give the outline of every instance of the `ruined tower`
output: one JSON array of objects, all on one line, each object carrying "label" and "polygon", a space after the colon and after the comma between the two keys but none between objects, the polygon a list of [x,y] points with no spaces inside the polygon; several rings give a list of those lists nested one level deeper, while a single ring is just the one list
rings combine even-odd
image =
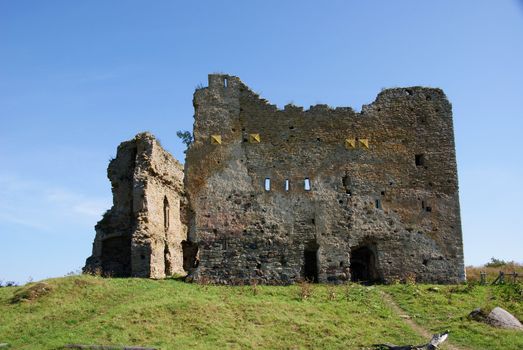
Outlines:
[{"label": "ruined tower", "polygon": [[156,139],[149,133],[140,133],[132,140],[119,144],[116,157],[109,163],[108,176],[111,182],[113,197],[113,207],[105,213],[102,220],[97,224],[92,256],[87,259],[84,272],[99,272],[108,276],[120,277],[127,276],[161,278],[175,274],[184,274],[183,263],[182,241],[186,239],[186,230],[181,218],[181,207],[183,203],[183,168],[169,153],[164,150]]},{"label": "ruined tower", "polygon": [[383,90],[373,103],[365,106],[359,113],[348,107],[311,106],[308,110],[292,105],[279,109],[254,93],[235,76],[209,75],[209,87],[196,90],[194,97],[195,114],[194,142],[188,150],[185,166],[185,189],[189,199],[192,218],[189,228],[189,240],[198,243],[200,263],[192,275],[196,280],[203,278],[220,283],[255,280],[271,284],[290,283],[300,279],[338,283],[349,280],[389,282],[410,277],[423,282],[456,283],[464,280],[464,271],[457,175],[451,106],[441,89],[417,87]]},{"label": "ruined tower", "polygon": [[[197,89],[194,95],[195,118],[192,143],[187,152],[184,177],[178,163],[148,134],[139,135],[133,140],[120,145],[116,159],[109,165],[109,177],[113,185],[114,205],[98,225],[92,257],[88,259],[87,267],[100,267],[120,275],[161,277],[172,272],[188,271],[190,280],[231,284],[255,281],[268,284],[286,284],[305,279],[316,282],[342,283],[347,281],[382,282],[414,278],[420,282],[456,283],[464,280],[463,250],[451,105],[441,89],[414,87],[383,90],[374,101],[357,112],[348,107],[311,106],[308,110],[292,105],[279,109],[254,93],[235,76],[211,74],[208,87]],[[165,198],[168,202],[169,224],[165,225]]]}]

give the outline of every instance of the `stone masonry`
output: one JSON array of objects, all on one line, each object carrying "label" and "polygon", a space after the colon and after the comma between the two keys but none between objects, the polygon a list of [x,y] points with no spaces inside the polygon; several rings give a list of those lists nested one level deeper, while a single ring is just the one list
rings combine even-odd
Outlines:
[{"label": "stone masonry", "polygon": [[[93,254],[86,265],[122,271],[114,274],[159,277],[175,271],[181,273],[181,250],[185,253],[183,267],[193,281],[231,284],[244,283],[287,284],[306,279],[316,282],[341,283],[351,281],[391,283],[396,280],[414,279],[420,282],[456,283],[464,280],[463,251],[451,106],[441,89],[414,87],[382,90],[375,101],[358,112],[348,107],[311,106],[308,110],[292,105],[279,109],[254,93],[236,77],[222,74],[209,75],[209,86],[196,90],[193,101],[195,109],[194,140],[187,152],[183,192],[181,185],[182,174],[176,163],[150,136],[140,136],[120,146],[117,158],[108,166],[116,203],[98,225]],[[168,230],[163,229],[161,198],[168,198],[170,214],[179,213]],[[140,159],[144,148],[141,138],[145,138],[153,150],[151,161],[146,166]],[[164,251],[177,258],[168,270],[162,256],[162,242],[168,242]],[[137,184],[153,182],[151,201],[147,192]],[[111,237],[119,239],[104,252],[103,243]],[[129,239],[132,250],[108,249],[114,245],[127,247]],[[131,149],[137,149],[135,167]],[[165,172],[147,170],[163,166]]]},{"label": "stone masonry", "polygon": [[169,153],[164,150],[156,139],[149,133],[140,133],[132,140],[122,143],[118,148],[116,158],[111,161],[108,168],[108,176],[112,185],[113,207],[105,213],[101,221],[95,227],[96,232],[92,256],[88,258],[84,268],[84,272],[99,272],[105,275],[119,277],[128,276],[161,278],[175,274],[184,274],[183,263],[182,241],[186,239],[186,226],[182,224],[181,215],[183,203],[183,167]]}]

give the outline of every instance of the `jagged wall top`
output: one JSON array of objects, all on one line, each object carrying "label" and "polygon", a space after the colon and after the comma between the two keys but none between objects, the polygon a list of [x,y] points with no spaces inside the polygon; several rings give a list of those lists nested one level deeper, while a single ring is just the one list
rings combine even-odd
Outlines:
[{"label": "jagged wall top", "polygon": [[333,111],[351,112],[356,116],[363,116],[375,108],[382,104],[386,104],[391,100],[406,98],[408,99],[422,101],[442,101],[446,109],[451,110],[451,105],[442,89],[429,87],[420,86],[385,88],[377,95],[374,101],[369,104],[364,104],[358,114],[352,106],[340,106],[332,107],[326,104],[319,104],[311,105],[307,110],[302,106],[298,106],[291,103],[286,105],[281,109],[276,105],[271,103],[252,90],[236,76],[225,74],[208,74],[208,87],[204,87],[196,89],[195,95],[201,90],[208,90],[218,96],[222,96],[227,89],[230,97],[239,95],[235,91],[242,89],[246,92],[252,94],[253,98],[257,98],[270,109],[273,111],[295,110],[308,112],[312,114],[316,112]]}]

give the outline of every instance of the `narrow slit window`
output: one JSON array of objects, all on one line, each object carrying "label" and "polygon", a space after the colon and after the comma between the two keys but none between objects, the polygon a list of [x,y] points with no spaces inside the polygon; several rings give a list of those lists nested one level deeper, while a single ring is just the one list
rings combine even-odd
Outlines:
[{"label": "narrow slit window", "polygon": [[264,184],[265,191],[270,191],[271,187],[271,182],[270,178],[266,178]]},{"label": "narrow slit window", "polygon": [[284,188],[287,193],[290,189],[290,183],[289,179],[286,179],[285,182]]},{"label": "narrow slit window", "polygon": [[305,191],[310,191],[311,189],[311,182],[309,178],[305,178],[304,183],[304,187]]},{"label": "narrow slit window", "polygon": [[164,229],[167,230],[168,230],[169,226],[169,207],[169,203],[167,198],[165,195],[164,200]]},{"label": "narrow slit window", "polygon": [[423,154],[416,154],[415,157],[415,165],[418,166],[423,166],[425,163],[425,158]]},{"label": "narrow slit window", "polygon": [[382,209],[381,201],[380,199],[376,199],[375,202],[375,207],[378,209]]},{"label": "narrow slit window", "polygon": [[228,78],[224,78],[224,87],[227,88],[228,86]]}]

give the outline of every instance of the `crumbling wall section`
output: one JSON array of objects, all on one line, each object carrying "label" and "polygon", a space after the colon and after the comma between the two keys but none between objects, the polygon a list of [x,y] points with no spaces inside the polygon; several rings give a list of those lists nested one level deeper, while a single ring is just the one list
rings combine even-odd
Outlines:
[{"label": "crumbling wall section", "polygon": [[182,241],[186,240],[186,228],[180,216],[180,203],[184,203],[183,182],[183,168],[160,144],[150,133],[140,133],[133,140],[122,143],[118,148],[117,156],[109,165],[108,176],[111,181],[113,196],[113,206],[96,226],[96,236],[93,245],[93,255],[87,259],[84,271],[100,271],[103,275],[118,276],[129,276],[159,278],[176,274],[184,274],[183,263]]},{"label": "crumbling wall section", "polygon": [[135,223],[135,218],[133,205],[134,197],[133,193],[134,171],[136,159],[136,145],[135,140],[122,142],[118,147],[116,157],[110,161],[107,172],[108,177],[110,181],[113,198],[113,206],[104,214],[102,219],[95,226],[96,235],[94,240],[92,254],[87,260],[83,272],[98,273],[118,277],[131,276],[131,241]]}]

